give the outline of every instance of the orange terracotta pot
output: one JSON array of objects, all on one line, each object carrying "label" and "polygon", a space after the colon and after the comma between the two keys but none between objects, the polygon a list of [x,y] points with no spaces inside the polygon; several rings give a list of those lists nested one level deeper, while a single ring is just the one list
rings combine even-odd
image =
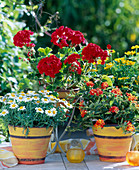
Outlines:
[{"label": "orange terracotta pot", "polygon": [[99,126],[99,128],[93,127],[93,131],[97,147],[100,161],[113,162],[122,162],[126,160],[126,154],[130,149],[131,144],[132,140],[132,133],[124,134],[124,131],[121,129],[123,128],[117,129],[113,126],[114,127],[110,126],[112,127],[104,127],[102,130]]},{"label": "orange terracotta pot", "polygon": [[26,130],[25,130],[23,135],[23,128],[21,127],[17,127],[9,126],[10,140],[11,138],[12,148],[15,155],[18,159],[20,164],[40,164],[44,163],[48,148],[49,142],[53,128],[51,127],[47,129],[45,128],[47,127],[37,128],[29,128],[29,133],[26,137],[26,134],[25,136]]},{"label": "orange terracotta pot", "polygon": [[[69,95],[71,90],[58,89],[60,90],[56,90],[59,96],[57,96],[61,99],[63,99],[67,98],[67,99],[71,97],[67,95]],[[73,88],[73,94],[76,94],[79,90],[79,88],[75,88],[74,90]]]}]

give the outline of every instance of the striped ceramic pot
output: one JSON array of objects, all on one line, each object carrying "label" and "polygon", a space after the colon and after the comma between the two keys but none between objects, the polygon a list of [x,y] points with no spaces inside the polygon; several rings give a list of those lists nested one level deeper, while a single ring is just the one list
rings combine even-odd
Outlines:
[{"label": "striped ceramic pot", "polygon": [[51,127],[47,129],[46,128],[46,127],[39,128],[33,127],[35,128],[29,128],[29,133],[27,136],[25,135],[26,131],[26,129],[23,134],[23,130],[25,130],[21,127],[17,127],[9,126],[10,140],[11,138],[12,148],[14,153],[16,157],[17,157],[20,164],[40,164],[44,163],[48,148],[49,142],[53,128]]},{"label": "striped ceramic pot", "polygon": [[117,129],[113,126],[109,126],[111,127],[104,127],[103,129],[99,127],[98,128],[94,127],[93,126],[93,131],[97,147],[100,161],[113,162],[122,162],[126,160],[126,154],[130,149],[131,144],[132,140],[132,133],[124,134],[124,131],[121,129],[123,128]]}]

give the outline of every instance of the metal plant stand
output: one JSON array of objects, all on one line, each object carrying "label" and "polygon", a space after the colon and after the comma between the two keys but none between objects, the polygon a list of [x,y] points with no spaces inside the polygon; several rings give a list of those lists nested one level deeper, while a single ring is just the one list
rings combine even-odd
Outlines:
[{"label": "metal plant stand", "polygon": [[[54,153],[57,147],[58,146],[62,153],[66,156],[66,154],[61,147],[59,143],[59,142],[65,134],[67,131],[67,130],[71,123],[75,112],[75,106],[72,111],[72,113],[70,117],[69,121],[66,127],[60,137],[58,137],[58,127],[57,127],[53,130],[54,138],[56,142],[56,143],[53,149],[51,149],[51,140],[50,143],[50,147],[49,145],[50,151],[51,152],[48,152],[46,156],[50,155],[50,154]],[[76,104],[78,102],[79,98],[76,100]]]}]

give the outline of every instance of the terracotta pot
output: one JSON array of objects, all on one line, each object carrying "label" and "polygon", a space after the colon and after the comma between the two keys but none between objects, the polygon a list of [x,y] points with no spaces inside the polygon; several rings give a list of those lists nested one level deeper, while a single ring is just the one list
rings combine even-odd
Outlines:
[{"label": "terracotta pot", "polygon": [[21,127],[17,127],[9,126],[10,140],[11,138],[12,148],[15,155],[18,159],[20,164],[40,164],[44,163],[48,148],[49,142],[53,128],[51,127],[47,129],[45,128],[47,127],[37,128],[29,128],[29,133],[27,136],[25,135],[26,131],[25,129],[24,133],[23,135],[23,131],[24,129]]},{"label": "terracotta pot", "polygon": [[132,140],[132,133],[124,134],[124,131],[121,129],[123,128],[117,129],[116,128],[112,126],[110,127],[104,127],[102,130],[99,126],[99,128],[93,127],[93,131],[97,147],[100,161],[113,162],[122,162],[126,160],[126,154],[130,149],[131,144]]},{"label": "terracotta pot", "polygon": [[[70,97],[71,96],[67,96],[70,94],[71,90],[69,89],[70,90],[58,89],[56,91],[59,95],[60,100],[61,99],[64,99],[68,97],[69,99]],[[79,90],[79,88],[75,88],[74,90],[73,88],[73,94],[76,94]]]}]

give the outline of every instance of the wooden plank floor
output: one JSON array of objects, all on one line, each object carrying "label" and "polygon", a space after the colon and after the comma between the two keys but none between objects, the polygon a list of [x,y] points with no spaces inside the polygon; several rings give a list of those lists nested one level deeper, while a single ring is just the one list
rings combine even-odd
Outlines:
[{"label": "wooden plank floor", "polygon": [[127,162],[117,163],[113,163],[103,162],[99,161],[99,159],[97,155],[87,155],[85,156],[85,160],[81,163],[72,163],[68,162],[67,158],[62,154],[58,153],[54,153],[56,154],[52,154],[46,157],[45,164],[33,165],[22,165],[20,164],[12,168],[9,169],[14,170],[111,170],[109,169],[118,170],[139,170],[139,167],[132,167],[127,164]]}]

